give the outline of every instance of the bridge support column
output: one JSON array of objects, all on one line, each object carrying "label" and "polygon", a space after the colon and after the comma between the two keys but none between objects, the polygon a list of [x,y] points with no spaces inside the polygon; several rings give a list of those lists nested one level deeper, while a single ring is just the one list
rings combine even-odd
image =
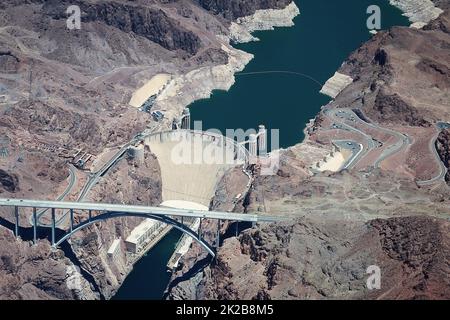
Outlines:
[{"label": "bridge support column", "polygon": [[70,232],[74,231],[73,230],[74,222],[74,210],[72,209],[70,209]]},{"label": "bridge support column", "polygon": [[250,159],[250,163],[255,164],[258,151],[256,150],[258,149],[257,142],[257,136],[254,134],[250,134],[249,139],[249,149]]},{"label": "bridge support column", "polygon": [[15,206],[14,207],[15,223],[15,237],[18,238],[19,236],[19,207]]},{"label": "bridge support column", "polygon": [[52,224],[52,228],[51,233],[52,233],[51,238],[52,246],[54,246],[55,242],[55,231],[56,225],[55,212],[55,208],[52,208],[51,211]]},{"label": "bridge support column", "polygon": [[198,236],[201,241],[202,238],[202,218],[200,218],[198,233]]},{"label": "bridge support column", "polygon": [[184,224],[184,218],[185,217],[181,216],[181,224]]},{"label": "bridge support column", "polygon": [[190,112],[189,108],[185,108],[183,111],[183,114],[181,122],[181,129],[185,129],[190,130]]},{"label": "bridge support column", "polygon": [[37,218],[37,210],[34,206],[33,211],[33,243],[36,244],[37,242],[37,223],[38,225]]},{"label": "bridge support column", "polygon": [[238,225],[238,221],[236,221],[235,234],[236,237],[238,237],[239,232]]},{"label": "bridge support column", "polygon": [[218,219],[218,223],[216,237],[216,248],[218,249],[220,245],[220,233],[221,225],[221,221],[222,220]]},{"label": "bridge support column", "polygon": [[266,129],[264,125],[259,125],[258,138],[258,143],[259,151],[260,155],[265,155],[267,152],[267,134]]},{"label": "bridge support column", "polygon": [[89,219],[88,217],[90,223],[92,216],[92,210],[89,210]]}]

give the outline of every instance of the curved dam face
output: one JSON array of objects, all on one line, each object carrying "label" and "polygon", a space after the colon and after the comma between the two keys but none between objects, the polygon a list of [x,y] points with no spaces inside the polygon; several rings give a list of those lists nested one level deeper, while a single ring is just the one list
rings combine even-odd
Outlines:
[{"label": "curved dam face", "polygon": [[245,166],[247,159],[247,150],[232,140],[218,134],[189,130],[176,130],[152,134],[145,139],[145,143],[157,158],[161,169],[162,183],[162,198],[164,202],[183,201],[193,202],[208,207],[213,196],[218,183],[226,171],[237,166]]}]

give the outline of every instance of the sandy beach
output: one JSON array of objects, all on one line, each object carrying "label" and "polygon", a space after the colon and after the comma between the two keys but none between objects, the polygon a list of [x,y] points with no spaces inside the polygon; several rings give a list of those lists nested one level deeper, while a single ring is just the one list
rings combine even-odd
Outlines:
[{"label": "sandy beach", "polygon": [[171,78],[170,74],[161,73],[156,75],[143,86],[136,91],[134,93],[129,103],[132,107],[138,108],[151,96],[159,93],[162,88],[168,83]]},{"label": "sandy beach", "polygon": [[327,156],[327,161],[325,162],[321,161],[319,169],[318,167],[317,170],[322,172],[327,171],[337,172],[341,169],[345,162],[346,161],[344,155],[340,152],[334,152],[333,157]]}]

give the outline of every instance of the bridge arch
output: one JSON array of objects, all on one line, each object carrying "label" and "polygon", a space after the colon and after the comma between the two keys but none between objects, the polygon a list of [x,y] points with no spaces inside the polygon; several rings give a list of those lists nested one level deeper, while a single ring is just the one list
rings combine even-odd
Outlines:
[{"label": "bridge arch", "polygon": [[134,213],[112,212],[105,212],[90,219],[82,222],[76,226],[73,227],[72,231],[67,232],[62,238],[55,242],[54,247],[57,247],[65,241],[69,239],[72,235],[81,230],[95,223],[106,220],[121,217],[135,217],[148,218],[171,225],[175,228],[188,235],[194,239],[198,243],[212,256],[215,257],[215,251],[212,246],[203,239],[194,231],[185,225],[173,219],[166,216],[152,214],[150,213]]}]

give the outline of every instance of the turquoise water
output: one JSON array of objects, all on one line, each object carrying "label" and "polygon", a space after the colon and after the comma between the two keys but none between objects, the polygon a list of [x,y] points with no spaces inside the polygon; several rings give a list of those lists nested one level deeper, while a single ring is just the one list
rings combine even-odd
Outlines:
[{"label": "turquoise water", "polygon": [[[274,31],[266,31],[254,33],[261,41],[235,46],[256,56],[243,72],[280,71],[298,72],[308,76],[277,73],[249,75],[237,75],[235,85],[227,92],[216,90],[211,98],[193,103],[190,107],[192,120],[203,120],[203,129],[216,128],[225,133],[225,129],[241,129],[255,128],[262,123],[268,127],[280,130],[280,147],[287,147],[302,141],[305,124],[318,113],[320,107],[328,102],[329,98],[318,93],[322,87],[310,78],[322,83],[329,79],[349,55],[371,36],[366,27],[367,7],[373,4],[381,6],[382,29],[395,25],[409,25],[407,19],[402,16],[400,11],[389,5],[387,0],[349,0],[335,1],[304,0],[296,2],[302,12],[295,20],[295,26],[290,28],[278,28]],[[161,299],[170,277],[164,268],[181,233],[174,231],[138,262],[114,299]]]},{"label": "turquoise water", "polygon": [[[322,84],[331,77],[349,55],[371,36],[366,26],[366,21],[369,16],[366,12],[368,6],[374,4],[380,6],[382,29],[395,25],[409,25],[408,20],[402,16],[400,11],[389,5],[387,0],[356,0],[330,1],[304,0],[296,2],[300,10],[300,15],[295,18],[295,28],[278,28],[274,31],[265,31],[253,33],[262,41],[236,45],[237,48],[254,54],[255,58],[249,63],[241,75],[237,75],[235,85],[228,91],[215,91],[210,99],[195,102],[190,106],[192,120],[202,120],[203,129],[216,128],[225,134],[225,129],[243,129],[256,128],[260,124],[265,124],[269,128],[280,129],[280,147],[292,146],[304,139],[303,130],[306,123],[317,114],[321,106],[327,104],[329,98],[319,93],[322,86],[309,78],[312,78]],[[286,71],[302,73],[307,76],[277,73],[244,75],[248,73],[264,71]]]},{"label": "turquoise water", "polygon": [[129,274],[124,283],[112,300],[146,299],[161,299],[169,281],[171,274],[167,272],[166,265],[172,254],[181,235],[180,231],[173,229],[149,252],[134,265],[133,271]]}]

